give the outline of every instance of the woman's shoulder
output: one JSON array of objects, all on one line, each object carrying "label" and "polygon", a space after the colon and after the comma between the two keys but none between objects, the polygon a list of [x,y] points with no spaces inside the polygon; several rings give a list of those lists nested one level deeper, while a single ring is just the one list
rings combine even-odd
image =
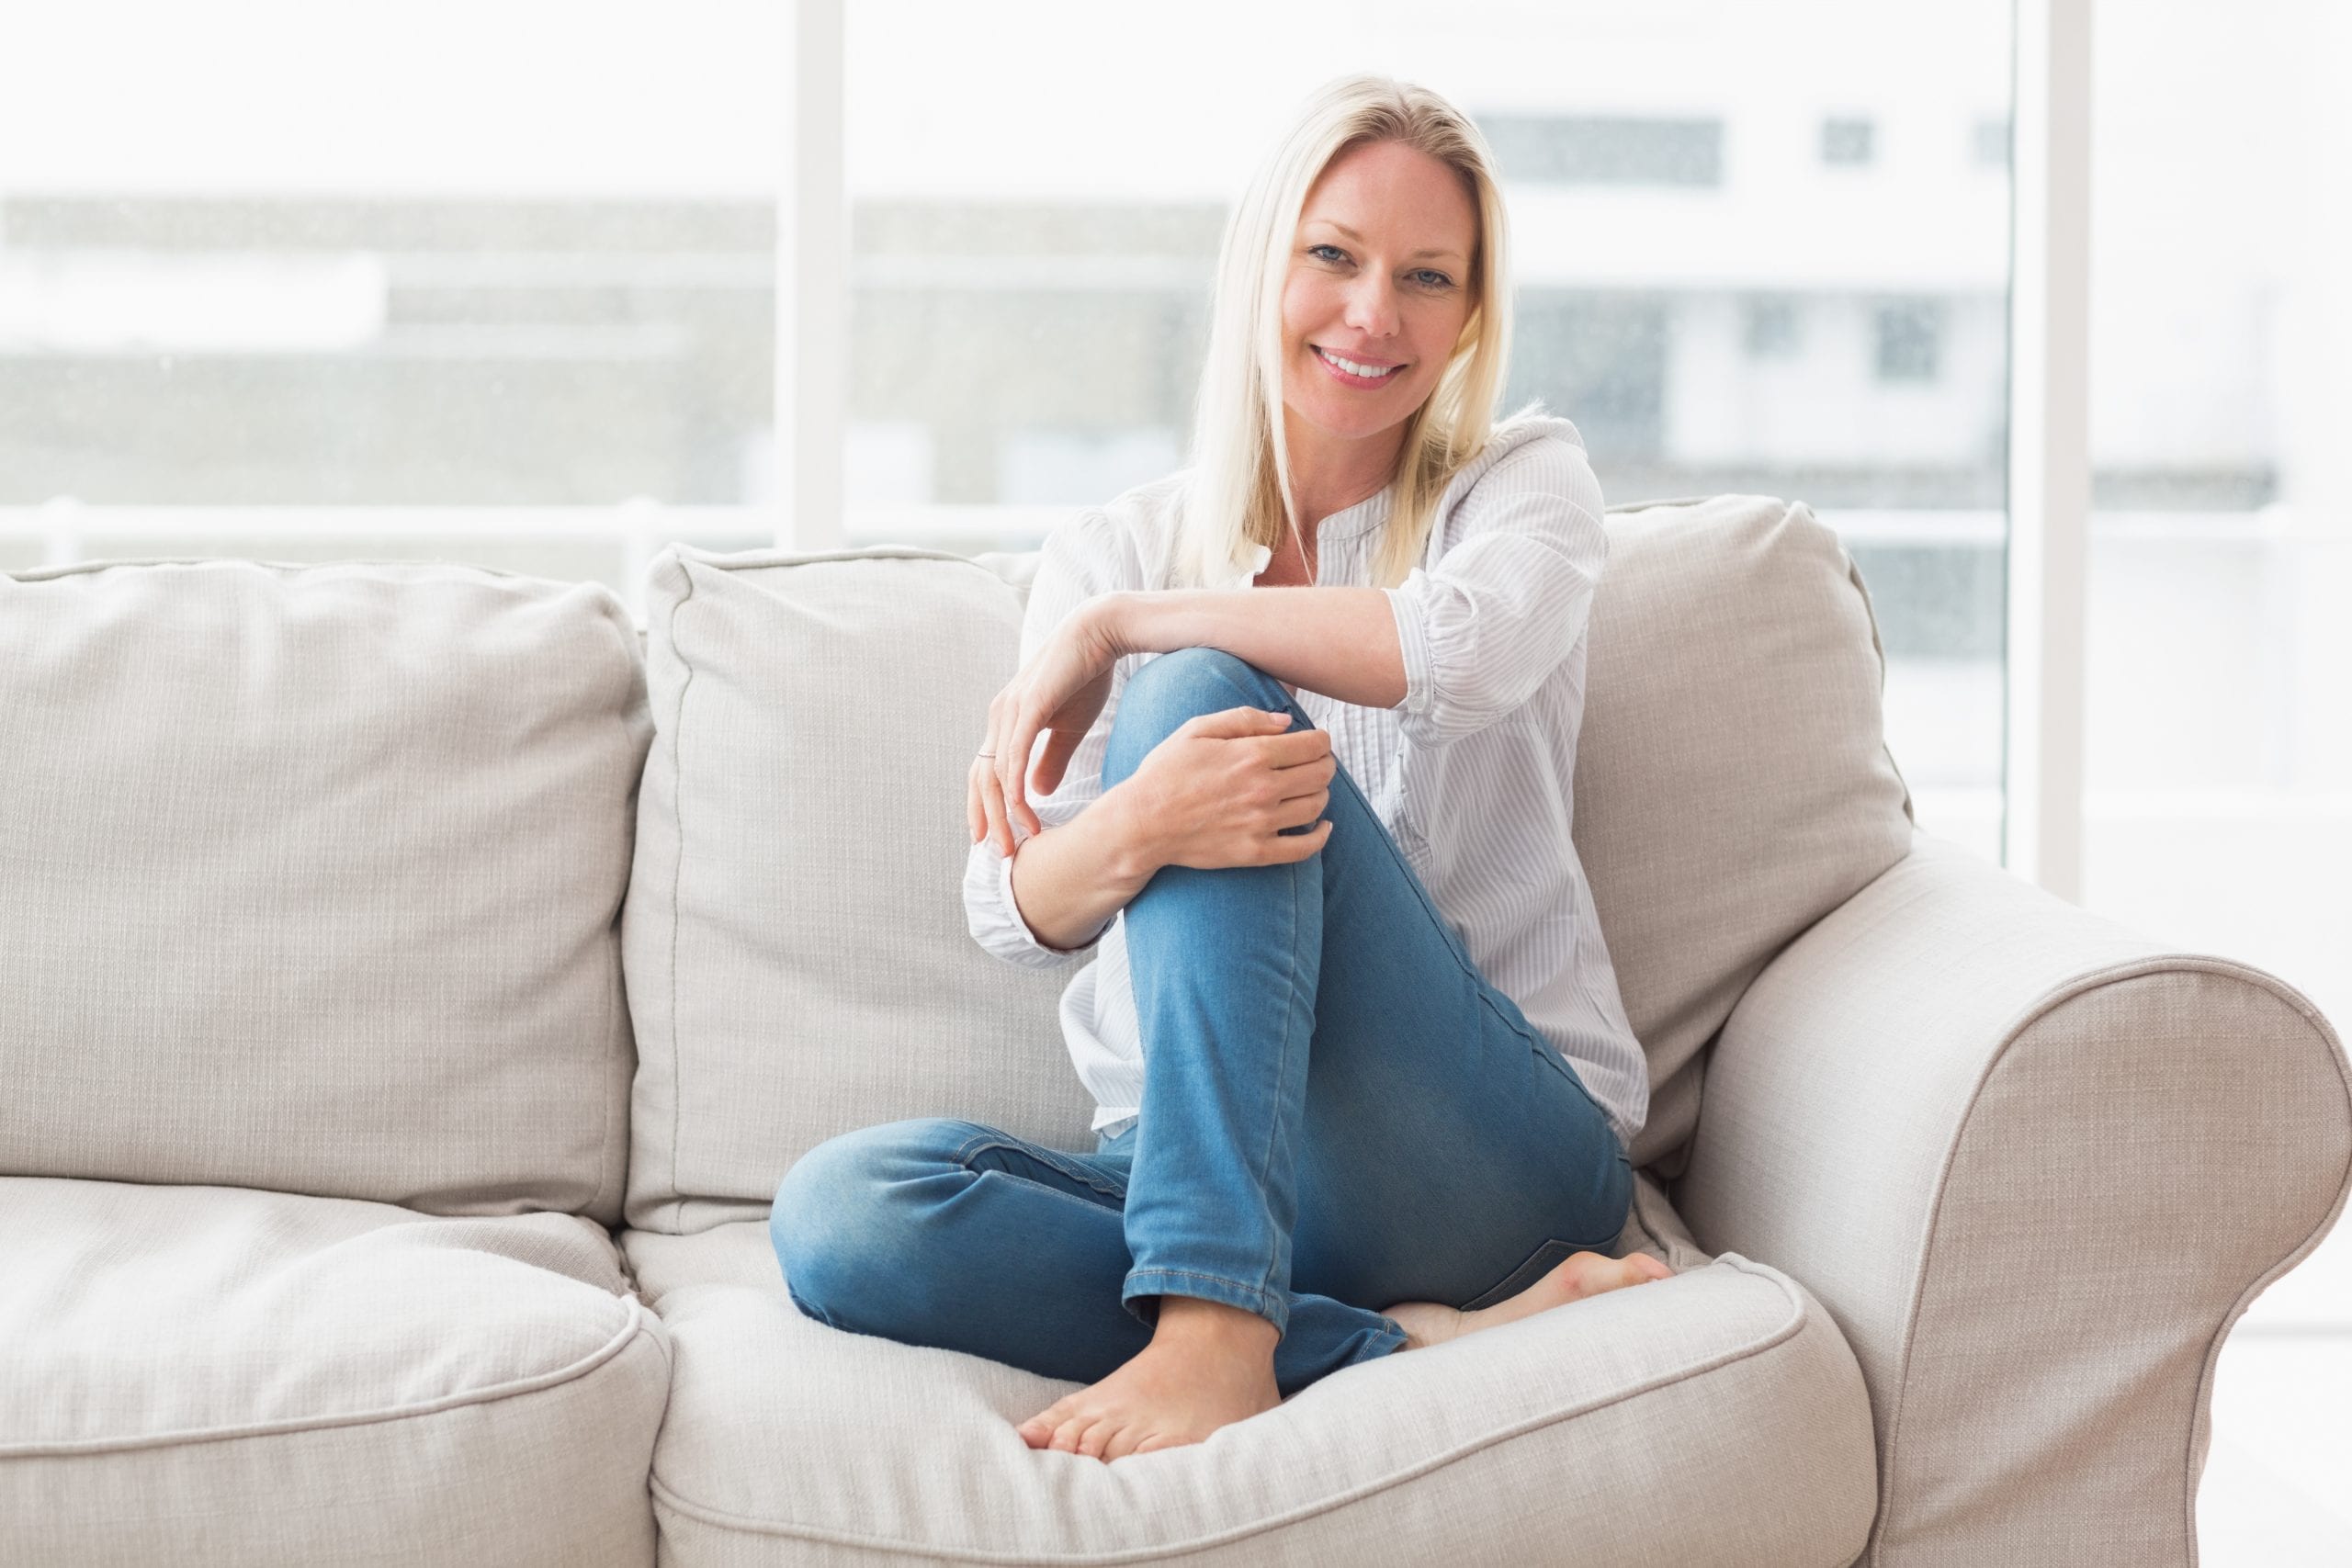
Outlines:
[{"label": "woman's shoulder", "polygon": [[1603,502],[1581,434],[1569,419],[1542,412],[1522,412],[1496,425],[1484,447],[1451,479],[1441,506],[1442,511],[1526,490],[1567,494],[1598,516]]},{"label": "woman's shoulder", "polygon": [[1056,526],[1047,538],[1046,546],[1092,568],[1103,580],[1134,586],[1153,581],[1171,547],[1189,469],[1182,470],[1131,487],[1101,504],[1086,506]]},{"label": "woman's shoulder", "polygon": [[1566,417],[1532,410],[1520,412],[1495,425],[1487,443],[1456,477],[1482,475],[1498,468],[1524,468],[1564,460],[1589,467],[1586,446],[1577,426]]}]

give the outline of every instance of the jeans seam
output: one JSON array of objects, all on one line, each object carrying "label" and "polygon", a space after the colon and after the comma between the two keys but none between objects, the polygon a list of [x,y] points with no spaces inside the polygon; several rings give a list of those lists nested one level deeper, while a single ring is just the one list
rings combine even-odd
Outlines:
[{"label": "jeans seam", "polygon": [[[1286,879],[1293,897],[1292,933],[1287,947],[1294,960],[1286,975],[1291,1004],[1285,1010],[1284,1032],[1277,1057],[1275,1088],[1278,1105],[1284,1091],[1297,999],[1295,964],[1300,875],[1295,865],[1288,868]],[[1265,1283],[1257,1288],[1273,1293],[1273,1274],[1281,1251],[1281,1236],[1271,1207],[1270,1175],[1281,1118],[1278,1114],[1269,1118],[1268,1139],[1258,1184],[1266,1222],[1271,1249],[1261,1271]]]},{"label": "jeans seam", "polygon": [[1118,1214],[1124,1211],[1095,1203],[1077,1194],[1012,1172],[1001,1170],[970,1171],[976,1180],[990,1174],[1001,1176],[1020,1183],[1029,1190],[1076,1203],[1094,1213]]},{"label": "jeans seam", "polygon": [[[1054,1159],[1045,1157],[1038,1148],[992,1134],[983,1133],[974,1136],[955,1151],[953,1157],[957,1164],[970,1171],[969,1156],[982,1148],[1004,1148],[1028,1156],[1119,1201],[1123,1207],[1126,1200],[1125,1190],[1107,1186],[1087,1172],[1071,1168]],[[1030,1183],[1052,1190],[1050,1184],[1034,1182]]]}]

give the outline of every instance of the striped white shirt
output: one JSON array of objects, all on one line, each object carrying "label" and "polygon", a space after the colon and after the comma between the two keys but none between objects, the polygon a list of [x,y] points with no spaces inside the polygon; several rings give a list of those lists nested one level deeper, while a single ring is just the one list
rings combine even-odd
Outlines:
[{"label": "striped white shirt", "polygon": [[[1570,1060],[1629,1150],[1648,1112],[1648,1066],[1629,1022],[1571,832],[1575,752],[1583,710],[1589,616],[1607,554],[1600,488],[1577,430],[1566,419],[1532,415],[1508,423],[1445,490],[1422,561],[1388,596],[1403,654],[1407,695],[1396,709],[1357,706],[1301,688],[1295,696],[1391,833],[1480,971]],[[1141,1038],[1128,970],[1123,911],[1072,951],[1041,945],[1020,914],[1012,892],[1012,858],[985,839],[972,847],[963,886],[970,931],[989,953],[1039,969],[1083,963],[1060,997],[1060,1024],[1077,1073],[1098,1104],[1093,1129],[1116,1134],[1136,1119],[1144,1084]],[[1024,667],[1062,618],[1092,596],[1121,590],[1165,590],[1187,469],[1132,490],[1057,528],[1046,541],[1027,603],[1020,658]],[[1102,765],[1124,683],[1154,652],[1120,658],[1107,701],[1057,789],[1030,802],[1046,829],[1067,823],[1102,794]],[[1317,586],[1365,586],[1388,504],[1385,491],[1318,523]],[[1256,564],[1215,587],[1249,588],[1272,554],[1259,546]]]}]

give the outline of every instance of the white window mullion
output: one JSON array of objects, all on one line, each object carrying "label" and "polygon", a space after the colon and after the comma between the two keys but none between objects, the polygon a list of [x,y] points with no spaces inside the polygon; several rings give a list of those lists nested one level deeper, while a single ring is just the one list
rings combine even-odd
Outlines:
[{"label": "white window mullion", "polygon": [[2014,113],[2009,464],[2003,865],[2069,901],[2082,898],[2085,650],[2090,473],[2088,449],[2091,0],[2017,0]]},{"label": "white window mullion", "polygon": [[842,548],[848,320],[847,226],[843,162],[843,0],[799,0],[795,8],[791,83],[789,187],[779,203],[776,244],[775,409],[780,513],[776,547],[804,552]]}]

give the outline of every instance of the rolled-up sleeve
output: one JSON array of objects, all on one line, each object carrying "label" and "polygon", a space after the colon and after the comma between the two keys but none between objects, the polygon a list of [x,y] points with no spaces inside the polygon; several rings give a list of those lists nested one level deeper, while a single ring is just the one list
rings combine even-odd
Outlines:
[{"label": "rolled-up sleeve", "polygon": [[1481,730],[1527,702],[1583,637],[1608,553],[1600,486],[1579,441],[1564,433],[1536,437],[1506,453],[1464,492],[1446,527],[1455,536],[1432,569],[1415,568],[1401,586],[1386,589],[1401,649],[1407,692],[1397,709],[1400,732],[1417,747],[1437,749]]},{"label": "rolled-up sleeve", "polygon": [[[1021,641],[1020,667],[1025,667],[1061,620],[1095,595],[1137,585],[1125,580],[1134,574],[1118,538],[1114,520],[1102,512],[1089,512],[1057,529],[1046,541],[1028,597]],[[1034,969],[1061,967],[1090,954],[1111,922],[1107,920],[1080,947],[1064,950],[1042,944],[1021,914],[1012,891],[1012,862],[1030,834],[1017,818],[1010,825],[1016,854],[1000,856],[990,837],[971,846],[964,879],[964,897],[969,931],[986,952]],[[1111,693],[1100,716],[1074,753],[1058,786],[1049,794],[1031,795],[1030,804],[1044,829],[1070,822],[1102,794],[1102,771],[1117,700],[1133,660],[1124,657],[1114,671]],[[1041,733],[1033,746],[1031,763],[1048,738]]]}]

